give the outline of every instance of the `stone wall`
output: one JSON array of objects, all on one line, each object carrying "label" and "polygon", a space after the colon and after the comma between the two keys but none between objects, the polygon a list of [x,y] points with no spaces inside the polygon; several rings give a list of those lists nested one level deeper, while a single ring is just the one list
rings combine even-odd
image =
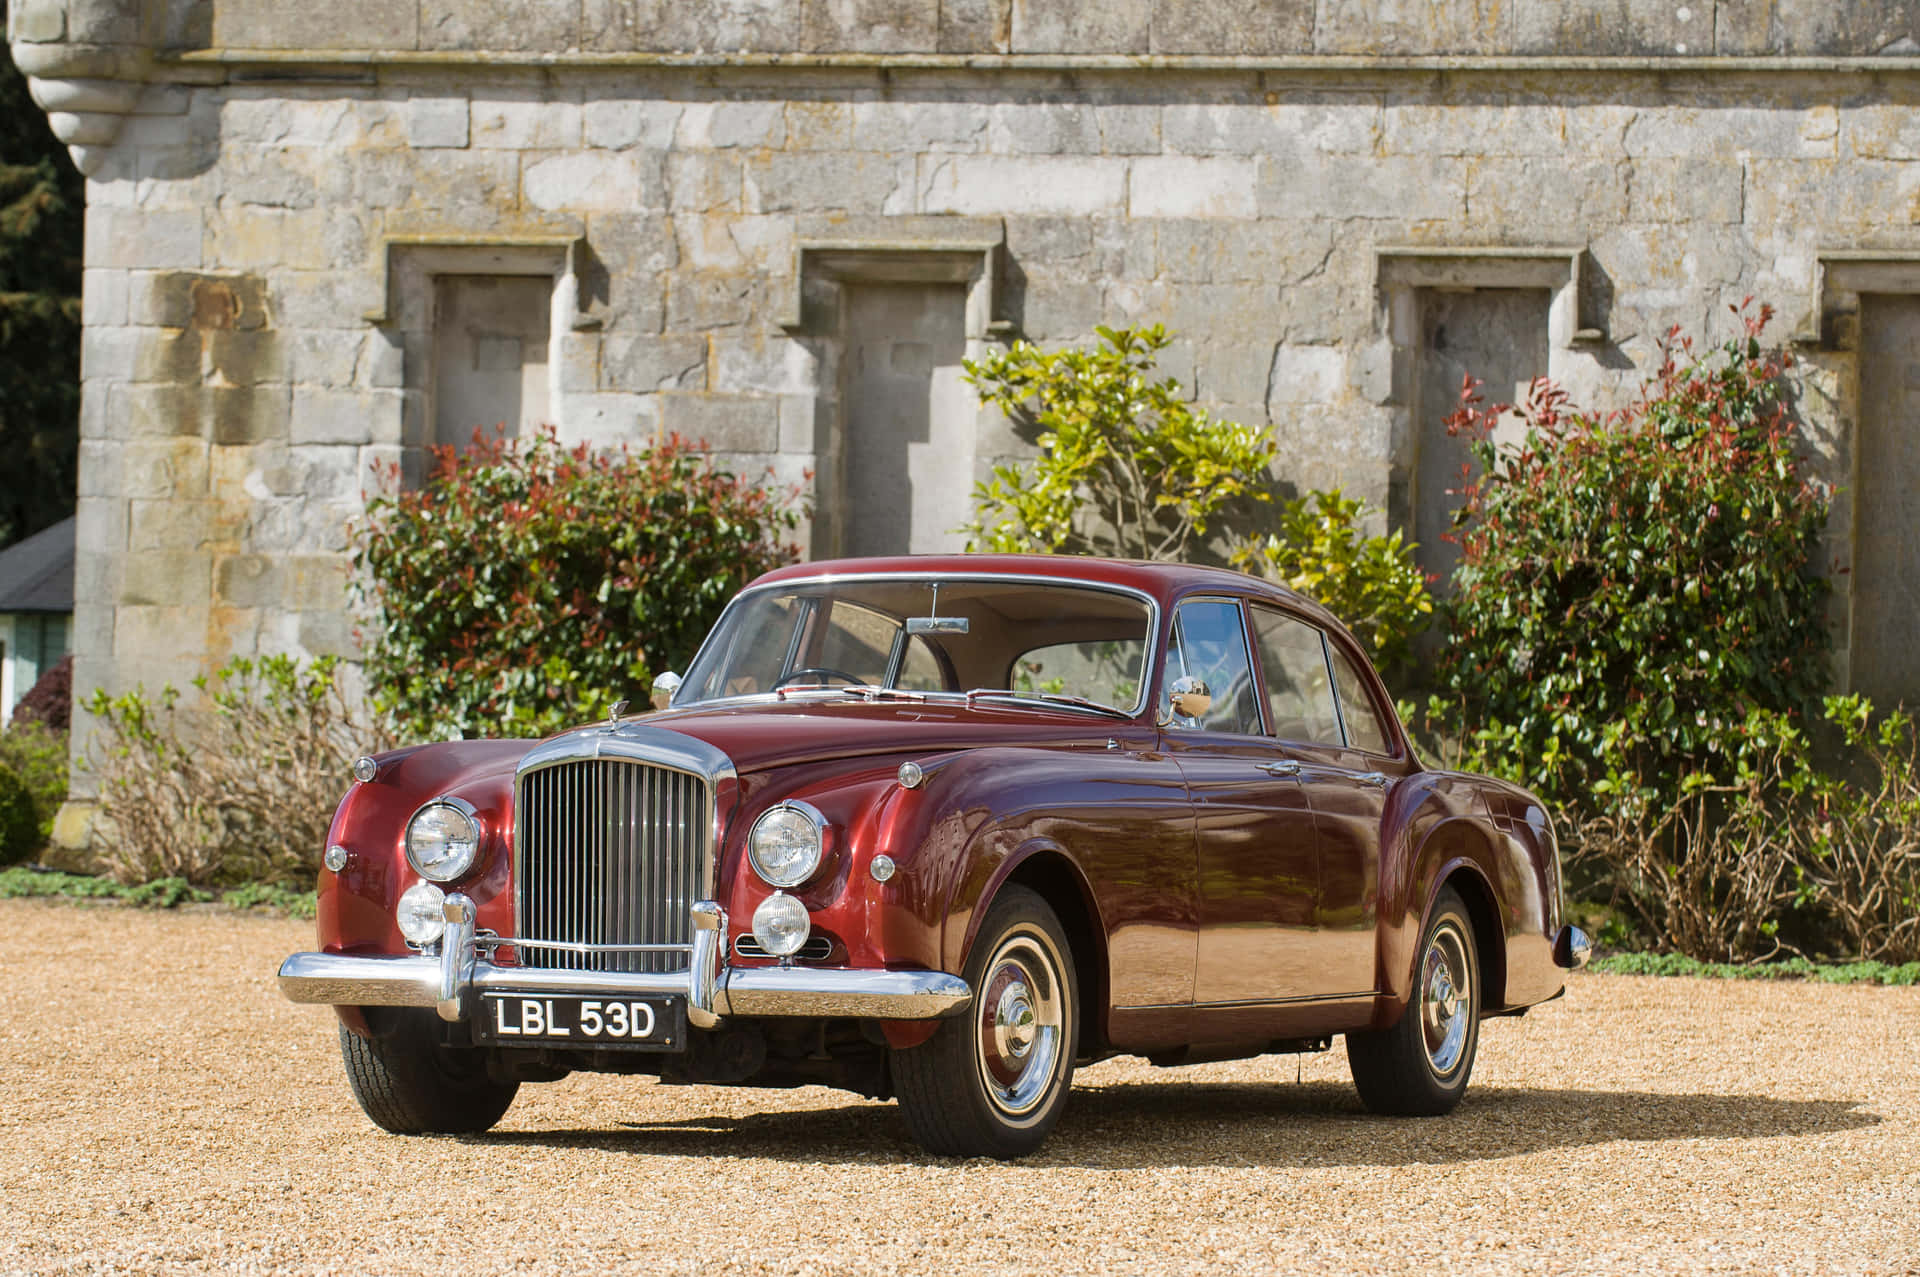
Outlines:
[{"label": "stone wall", "polygon": [[[1179,335],[1167,362],[1213,412],[1271,428],[1298,488],[1342,485],[1407,525],[1437,495],[1420,479],[1447,326],[1459,290],[1510,290],[1525,306],[1471,322],[1483,346],[1541,316],[1495,372],[1507,380],[1551,373],[1588,403],[1615,404],[1657,363],[1659,338],[1675,323],[1708,339],[1732,331],[1729,308],[1751,294],[1781,309],[1775,332],[1799,338],[1801,403],[1823,474],[1851,488],[1862,296],[1920,293],[1920,85],[1908,70],[1912,6],[1643,5],[1446,5],[1417,42],[1402,5],[1113,5],[1075,36],[1078,53],[1260,52],[1278,60],[1046,61],[1066,41],[1065,4],[494,4],[360,0],[318,9],[222,0],[132,9],[183,48],[144,62],[113,139],[90,146],[77,685],[178,684],[233,651],[353,652],[346,531],[368,488],[403,474],[433,436],[434,278],[489,273],[552,279],[549,409],[563,436],[612,443],[674,431],[711,440],[734,464],[817,486],[816,553],[834,551],[845,491],[842,294],[863,281],[916,280],[963,308],[965,350],[976,357],[1016,334],[1047,343],[1087,340],[1095,325],[1162,321]],[[930,50],[928,59],[551,58],[541,50]],[[83,3],[16,3],[14,43],[69,40]],[[965,482],[1024,445],[984,415]],[[348,39],[406,57],[247,54]],[[1886,62],[1742,60],[1744,53],[1878,53]],[[1847,561],[1856,512],[1844,489],[1832,527],[1834,561]],[[1577,61],[1570,53],[1675,55],[1682,43],[1722,59]],[[526,57],[420,53],[509,46]],[[1036,57],[945,58],[975,47]],[[1546,50],[1552,66],[1496,57]]]}]

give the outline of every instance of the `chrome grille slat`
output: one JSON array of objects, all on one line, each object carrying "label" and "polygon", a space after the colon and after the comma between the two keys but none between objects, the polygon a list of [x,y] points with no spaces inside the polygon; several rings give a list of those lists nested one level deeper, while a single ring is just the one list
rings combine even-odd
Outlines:
[{"label": "chrome grille slat", "polygon": [[711,797],[703,777],[643,762],[602,758],[564,761],[530,771],[520,778],[515,819],[516,925],[519,936],[568,947],[517,949],[521,964],[541,968],[660,974],[686,970],[690,961],[692,901],[700,897],[711,821]]}]

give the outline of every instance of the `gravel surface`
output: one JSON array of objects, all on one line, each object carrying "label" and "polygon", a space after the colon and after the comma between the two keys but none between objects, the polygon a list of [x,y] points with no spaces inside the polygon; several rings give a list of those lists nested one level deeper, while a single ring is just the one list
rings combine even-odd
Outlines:
[{"label": "gravel surface", "polygon": [[1127,1058],[1082,1071],[1069,1112],[1039,1155],[1014,1165],[924,1159],[908,1140],[895,1108],[834,1091],[664,1087],[642,1080],[587,1076],[524,1089],[498,1130],[478,1139],[388,1137],[363,1119],[344,1085],[330,1010],[284,1003],[272,977],[285,953],[310,945],[309,925],[211,911],[175,913],[0,901],[0,1033],[12,1074],[0,1093],[0,1272],[666,1272],[670,1273],[1456,1271],[1920,1271],[1920,990],[1578,976],[1565,999],[1486,1027],[1472,1091],[1449,1119],[1384,1121],[1362,1114],[1340,1049],[1306,1060],[1299,1083],[1290,1056],[1164,1071]]}]

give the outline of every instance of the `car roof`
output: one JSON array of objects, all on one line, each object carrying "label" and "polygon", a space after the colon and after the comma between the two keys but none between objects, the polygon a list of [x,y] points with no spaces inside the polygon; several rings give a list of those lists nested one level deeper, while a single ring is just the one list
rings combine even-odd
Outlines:
[{"label": "car roof", "polygon": [[827,577],[912,574],[1037,576],[1130,588],[1155,598],[1163,607],[1190,593],[1216,591],[1267,598],[1287,605],[1343,632],[1346,628],[1331,613],[1307,597],[1281,585],[1226,568],[1190,564],[1071,556],[994,554],[946,554],[816,560],[789,565],[761,575],[751,585]]}]

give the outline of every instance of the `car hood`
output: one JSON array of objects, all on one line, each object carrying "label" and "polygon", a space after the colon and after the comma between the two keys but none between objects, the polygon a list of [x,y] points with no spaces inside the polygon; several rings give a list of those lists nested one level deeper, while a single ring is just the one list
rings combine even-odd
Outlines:
[{"label": "car hood", "polygon": [[825,760],[902,753],[930,753],[987,746],[1028,745],[1104,747],[1117,731],[1131,729],[1136,724],[1076,712],[993,705],[987,702],[862,702],[854,699],[794,699],[777,704],[757,703],[664,711],[636,720],[647,727],[680,733],[700,740],[727,755],[738,774]]}]

